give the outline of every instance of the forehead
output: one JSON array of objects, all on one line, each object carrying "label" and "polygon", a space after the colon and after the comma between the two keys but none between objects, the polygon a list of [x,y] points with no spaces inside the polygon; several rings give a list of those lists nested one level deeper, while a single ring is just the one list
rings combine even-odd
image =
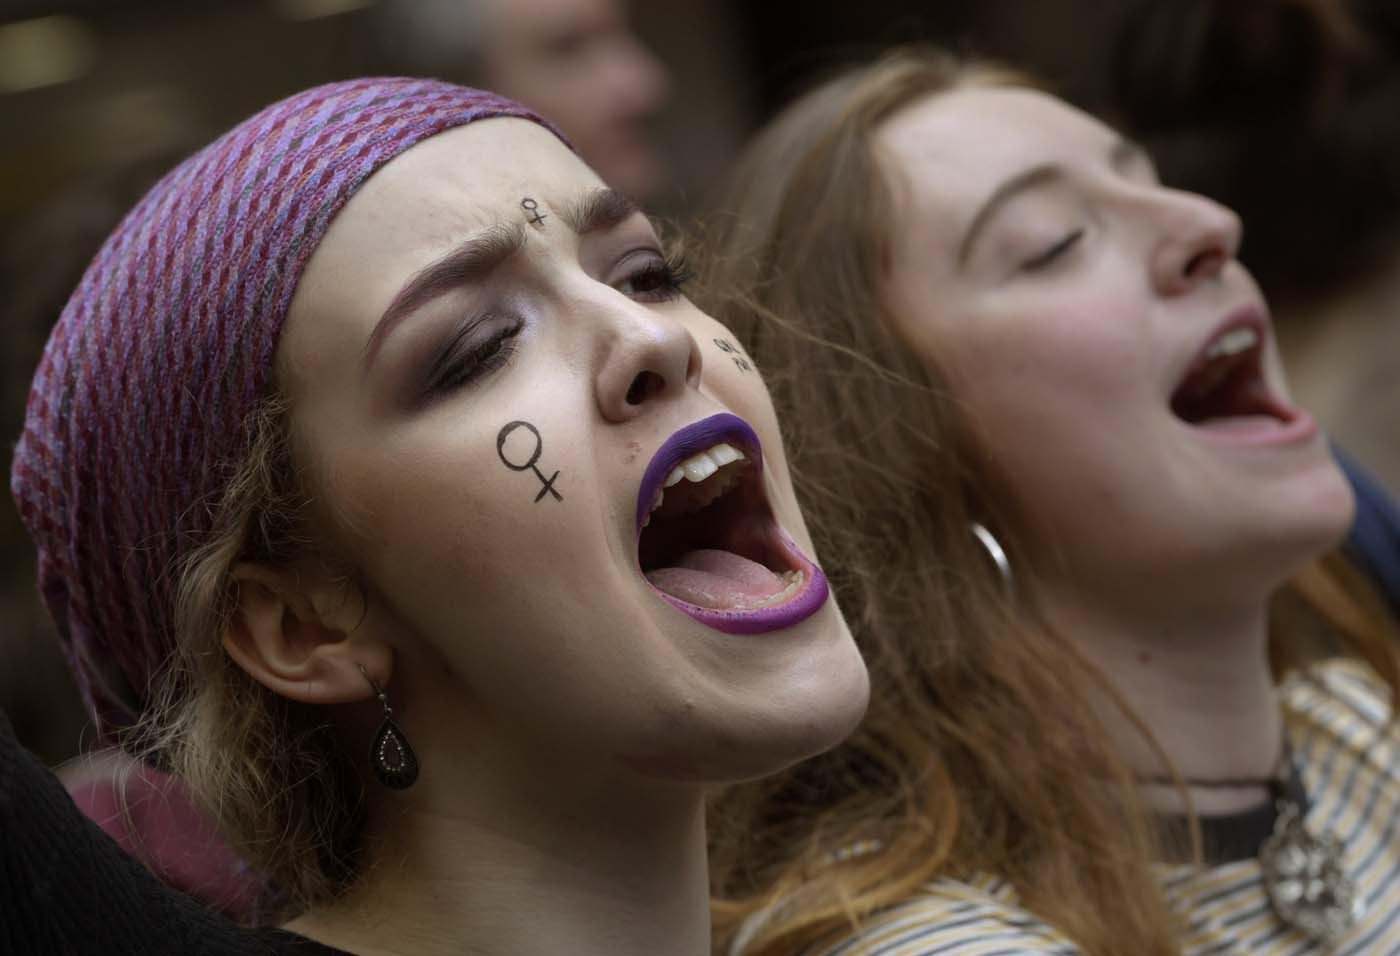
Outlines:
[{"label": "forehead", "polygon": [[1002,181],[1040,163],[1099,162],[1117,138],[1107,126],[1056,98],[1027,88],[973,88],[929,96],[896,113],[880,129],[874,142],[882,163],[902,187],[925,200],[937,197],[941,204],[979,203]]},{"label": "forehead", "polygon": [[[530,197],[545,211],[602,185],[601,180],[549,130],[531,121],[513,118],[493,118],[450,130],[415,145],[377,171],[338,214],[310,258],[293,299],[279,350],[284,387],[295,382],[289,368],[353,364],[341,347],[360,349],[380,315],[409,277],[467,239],[498,223],[523,223],[522,199]],[[561,242],[573,234],[555,219],[554,227],[530,232],[530,242]]]},{"label": "forehead", "polygon": [[506,117],[481,121],[440,134],[414,146],[378,171],[344,209],[331,229],[347,233],[359,226],[370,227],[361,242],[374,240],[397,247],[440,248],[494,223],[519,221],[521,200],[528,196],[545,206],[575,198],[580,192],[602,185],[598,177],[548,129],[528,120]]},{"label": "forehead", "polygon": [[576,198],[581,192],[601,185],[601,180],[549,130],[529,120],[505,117],[488,119],[441,133],[414,146],[378,170],[343,208],[312,255],[294,297],[291,314],[331,310],[353,316],[369,305],[385,306],[408,276],[466,239],[495,224],[522,222],[521,200],[529,196],[543,209]]}]

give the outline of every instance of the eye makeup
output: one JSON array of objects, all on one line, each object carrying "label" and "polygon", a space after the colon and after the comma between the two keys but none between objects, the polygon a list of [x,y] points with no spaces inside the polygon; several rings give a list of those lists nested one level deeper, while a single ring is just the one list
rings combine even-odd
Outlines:
[{"label": "eye makeup", "polygon": [[468,319],[455,331],[440,351],[425,375],[426,383],[421,395],[422,401],[429,401],[442,394],[471,384],[508,363],[516,348],[514,340],[525,324],[520,317],[512,314],[488,311]]},{"label": "eye makeup", "polygon": [[[463,319],[436,351],[421,378],[424,384],[417,398],[422,405],[455,390],[473,385],[509,363],[517,348],[516,339],[526,324],[518,309],[492,305]],[[612,277],[599,279],[633,300],[644,303],[664,304],[681,298],[683,285],[694,276],[679,255],[666,256],[657,246],[649,245],[620,255],[610,271]]]},{"label": "eye makeup", "polygon": [[683,257],[675,254],[666,257],[654,249],[641,254],[642,262],[614,285],[619,291],[639,301],[654,302],[670,302],[680,297],[684,284],[694,278],[694,273],[688,267]]}]

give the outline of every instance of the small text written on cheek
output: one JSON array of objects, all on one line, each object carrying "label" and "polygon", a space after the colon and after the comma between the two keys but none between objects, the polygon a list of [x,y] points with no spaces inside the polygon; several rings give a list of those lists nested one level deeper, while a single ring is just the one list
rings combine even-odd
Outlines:
[{"label": "small text written on cheek", "polygon": [[712,342],[722,351],[729,355],[739,370],[743,372],[752,371],[752,365],[743,354],[738,345],[731,341],[715,337]]}]

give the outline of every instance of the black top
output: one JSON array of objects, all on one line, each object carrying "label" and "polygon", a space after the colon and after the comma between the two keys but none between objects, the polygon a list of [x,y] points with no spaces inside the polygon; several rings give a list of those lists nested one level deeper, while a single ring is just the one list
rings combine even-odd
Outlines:
[{"label": "black top", "polygon": [[281,929],[244,929],[185,895],[164,885],[78,810],[58,780],[16,741],[7,718],[0,712],[0,956],[248,956],[351,956]]}]

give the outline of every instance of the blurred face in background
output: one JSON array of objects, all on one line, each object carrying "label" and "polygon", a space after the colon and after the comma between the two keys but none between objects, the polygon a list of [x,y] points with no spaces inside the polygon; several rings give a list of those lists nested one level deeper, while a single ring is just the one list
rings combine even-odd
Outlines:
[{"label": "blurred face in background", "polygon": [[662,175],[661,162],[648,134],[647,123],[666,99],[669,81],[664,66],[645,48],[630,28],[623,5],[613,0],[481,0],[482,34],[490,38],[481,51],[483,85],[520,101],[558,125],[580,153],[608,184],[637,199],[645,199],[657,189]]},{"label": "blurred face in background", "polygon": [[1202,197],[1165,188],[1144,153],[1099,122],[1052,97],[1027,89],[971,88],[923,99],[891,117],[876,139],[898,208],[889,296],[909,342],[947,372],[992,462],[1029,522],[1026,545],[1037,552],[1036,569],[1134,603],[1158,594],[1185,601],[1204,586],[1220,589],[1210,599],[1275,585],[1341,536],[1351,516],[1351,496],[1314,421],[1290,403],[1265,302],[1236,255],[1242,228],[1232,212]]}]

